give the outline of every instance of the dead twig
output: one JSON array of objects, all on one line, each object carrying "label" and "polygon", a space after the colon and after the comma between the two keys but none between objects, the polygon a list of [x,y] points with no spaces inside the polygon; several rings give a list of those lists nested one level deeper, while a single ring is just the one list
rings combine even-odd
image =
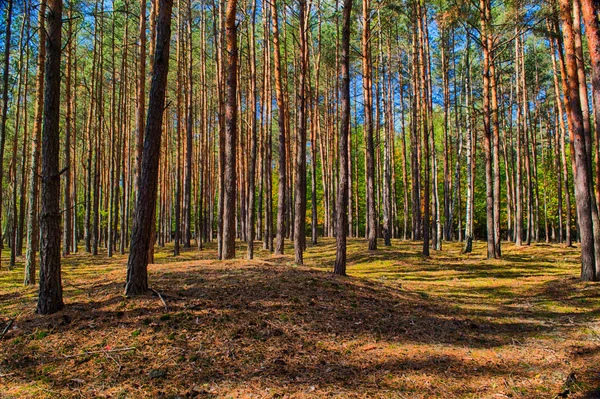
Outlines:
[{"label": "dead twig", "polygon": [[163,304],[167,312],[169,311],[168,307],[163,297],[160,292],[157,291],[153,289],[150,290],[157,295]]},{"label": "dead twig", "polygon": [[160,368],[167,364],[167,363],[173,359],[178,355],[179,355],[186,352],[185,351],[183,348],[177,348],[176,353],[169,357],[161,363],[159,364],[158,368]]},{"label": "dead twig", "polygon": [[115,363],[118,367],[118,373],[120,374],[122,367],[122,365],[112,356],[107,352],[109,351],[104,351],[105,356],[114,361]]},{"label": "dead twig", "polygon": [[10,319],[8,323],[0,335],[0,339],[1,341],[10,329],[14,323],[14,322],[20,315],[20,314],[14,317],[15,318]]}]

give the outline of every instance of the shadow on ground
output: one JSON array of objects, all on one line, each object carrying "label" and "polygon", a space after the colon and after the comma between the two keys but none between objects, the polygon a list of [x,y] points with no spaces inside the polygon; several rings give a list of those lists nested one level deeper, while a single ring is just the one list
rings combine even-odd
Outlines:
[{"label": "shadow on ground", "polygon": [[[251,393],[259,397],[520,397],[552,397],[560,393],[572,397],[597,397],[598,375],[594,368],[600,358],[599,336],[594,327],[598,319],[598,287],[582,284],[568,272],[574,254],[563,248],[544,248],[545,256],[534,256],[533,249],[508,251],[502,261],[485,261],[479,256],[461,256],[457,245],[427,260],[419,256],[416,243],[395,243],[395,247],[372,254],[360,250],[363,241],[350,242],[349,277],[336,277],[323,270],[331,261],[331,241],[309,248],[306,262],[317,268],[291,266],[290,257],[268,257],[263,260],[218,262],[210,259],[209,252],[186,251],[174,263],[166,251],[157,253],[158,263],[150,268],[151,285],[157,293],[129,300],[122,295],[125,268],[123,256],[105,264],[81,255],[66,267],[66,310],[43,318],[27,312],[19,317],[1,347],[0,372],[13,397],[246,397]],[[12,312],[32,306],[31,291],[0,293],[0,299],[14,302]]]}]

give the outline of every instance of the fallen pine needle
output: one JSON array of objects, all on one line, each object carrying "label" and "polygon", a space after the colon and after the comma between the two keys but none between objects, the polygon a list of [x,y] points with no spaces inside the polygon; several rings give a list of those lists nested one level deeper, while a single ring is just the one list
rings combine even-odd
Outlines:
[{"label": "fallen pine needle", "polygon": [[126,351],[133,350],[137,349],[134,347],[127,347],[123,348],[119,348],[108,350],[89,351],[85,351],[82,353],[71,355],[63,355],[65,359],[66,358],[71,358],[80,356],[84,355],[97,354],[102,353],[121,352]]}]

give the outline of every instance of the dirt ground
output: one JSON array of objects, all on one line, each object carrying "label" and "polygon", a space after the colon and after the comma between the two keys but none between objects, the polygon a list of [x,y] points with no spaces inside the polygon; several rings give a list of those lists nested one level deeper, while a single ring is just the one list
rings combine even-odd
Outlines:
[{"label": "dirt ground", "polygon": [[0,271],[0,334],[12,318],[14,322],[0,343],[0,398],[433,398],[600,398],[600,284],[579,282],[578,248],[541,244],[520,248],[504,243],[502,260],[485,260],[483,243],[476,243],[472,255],[461,255],[459,244],[445,243],[443,250],[426,259],[419,255],[421,243],[394,241],[392,247],[370,253],[365,240],[349,240],[348,277],[336,277],[330,274],[335,256],[333,239],[308,248],[303,267],[293,265],[293,255],[271,256],[256,243],[256,261],[244,261],[245,249],[240,242],[237,261],[218,262],[214,245],[202,251],[190,250],[177,257],[170,256],[169,249],[159,249],[149,277],[154,293],[131,299],[123,296],[127,257],[72,255],[63,260],[64,310],[52,316],[35,315],[36,287],[22,287],[23,267]]}]

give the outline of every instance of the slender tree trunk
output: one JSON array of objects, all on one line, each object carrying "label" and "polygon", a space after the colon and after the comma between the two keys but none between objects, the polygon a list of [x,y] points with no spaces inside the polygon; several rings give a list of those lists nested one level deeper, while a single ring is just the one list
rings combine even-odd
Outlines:
[{"label": "slender tree trunk", "polygon": [[[500,195],[501,180],[500,173],[500,131],[498,103],[497,82],[495,62],[494,41],[494,36],[488,33],[488,47],[490,52],[489,73],[490,96],[492,141],[491,145],[492,155],[493,189],[493,231],[494,245],[493,256],[498,260],[501,256],[501,239],[500,216],[500,208],[501,204]],[[486,21],[491,24],[492,15],[491,12],[491,1],[486,1]]]},{"label": "slender tree trunk", "polygon": [[490,79],[491,49],[489,48],[488,31],[490,22],[487,17],[488,0],[480,0],[481,26],[481,39],[483,50],[483,100],[484,138],[483,147],[485,155],[485,171],[486,193],[486,210],[487,232],[487,259],[494,258],[495,241],[494,206],[493,179],[492,174],[493,169],[492,164],[493,153],[492,144],[491,119],[490,94]]},{"label": "slender tree trunk", "polygon": [[187,93],[186,142],[186,160],[185,171],[184,194],[184,236],[183,240],[184,248],[190,248],[192,235],[191,231],[192,217],[191,207],[192,191],[192,169],[193,147],[193,97],[194,93],[193,82],[193,66],[192,23],[192,0],[188,0],[187,5],[187,41],[188,46],[187,50],[188,54],[187,87]]},{"label": "slender tree trunk", "polygon": [[466,121],[466,136],[467,140],[466,163],[466,169],[467,189],[466,198],[465,221],[465,241],[463,253],[472,253],[473,231],[473,207],[475,171],[474,168],[474,159],[475,155],[473,150],[475,146],[475,139],[473,130],[471,124],[471,108],[470,99],[471,95],[470,80],[470,42],[467,38],[466,59],[465,64],[467,69],[465,81],[465,91],[464,95],[465,99]]},{"label": "slender tree trunk", "polygon": [[287,127],[286,118],[286,108],[283,88],[282,77],[281,54],[279,42],[279,27],[277,9],[277,3],[276,1],[271,4],[274,54],[275,83],[278,112],[279,142],[279,168],[278,201],[277,224],[276,234],[275,254],[283,254],[284,250],[285,227],[286,195],[287,180],[286,179],[286,131]]},{"label": "slender tree trunk", "polygon": [[[3,90],[2,97],[3,101],[2,108],[2,115],[0,121],[0,256],[3,243],[1,224],[3,198],[3,188],[2,190],[4,155],[6,140],[6,126],[8,111],[8,90],[10,57],[11,35],[12,14],[13,6],[13,0],[7,0],[5,35],[3,77]],[[1,255],[0,257],[0,267],[1,265]]]},{"label": "slender tree trunk", "polygon": [[[593,106],[594,116],[595,146],[595,162],[597,166],[600,161],[600,66],[600,25],[598,17],[600,12],[600,2],[597,0],[581,0],[582,12],[585,24],[585,30],[588,41],[588,45],[591,62]],[[596,166],[596,204],[600,203],[600,167]],[[599,274],[600,270],[595,270]]]},{"label": "slender tree trunk", "polygon": [[[303,264],[303,254],[306,244],[305,223],[306,225],[306,143],[308,103],[307,87],[308,61],[307,18],[308,17],[306,0],[299,0],[299,23],[300,63],[298,97],[299,98],[298,113],[298,124],[296,138],[295,183],[294,237],[295,260],[296,264]],[[345,151],[348,151],[346,146]]]},{"label": "slender tree trunk", "polygon": [[225,138],[224,201],[223,224],[223,259],[231,259],[235,257],[235,234],[236,192],[236,163],[237,129],[237,59],[238,55],[237,40],[236,10],[237,0],[228,0],[225,19],[226,39],[226,45],[228,57],[226,83],[225,126],[226,124]]},{"label": "slender tree trunk", "polygon": [[[372,82],[372,70],[371,49],[370,45],[371,37],[371,30],[370,25],[371,21],[370,0],[362,0],[363,12],[362,54],[363,84],[364,108],[364,121],[366,140],[366,185],[367,213],[369,250],[377,250],[377,242],[378,218],[376,213],[375,194],[375,154],[373,133],[374,127],[373,117]],[[343,230],[338,229],[338,232]]]},{"label": "slender tree trunk", "polygon": [[65,100],[66,104],[65,117],[65,137],[64,160],[65,168],[64,175],[63,236],[63,255],[68,255],[70,252],[72,241],[71,183],[71,141],[73,117],[73,110],[71,85],[73,65],[73,54],[74,44],[71,40],[73,33],[72,22],[73,8],[73,4],[69,4],[69,12],[68,31],[67,36],[69,41],[67,51],[65,87]]},{"label": "slender tree trunk", "polygon": [[254,0],[252,11],[252,25],[250,28],[248,40],[249,44],[250,88],[250,137],[250,156],[248,162],[248,203],[247,240],[247,259],[254,259],[255,218],[256,213],[255,206],[255,194],[256,190],[255,183],[257,156],[257,132],[258,128],[256,111],[257,103],[256,64],[255,41],[255,31],[257,7],[257,0]]},{"label": "slender tree trunk", "polygon": [[[523,243],[523,224],[522,220],[523,216],[522,174],[521,167],[522,162],[521,157],[522,150],[521,139],[522,134],[521,107],[517,99],[517,113],[516,117],[517,123],[516,146],[516,166],[515,164],[516,176],[515,188],[516,193],[515,198],[516,207],[515,222],[515,242],[516,246],[521,246]],[[515,41],[515,74],[516,98],[519,99],[521,89],[519,47],[520,40],[518,36]]]},{"label": "slender tree trunk", "polygon": [[350,48],[350,31],[352,0],[344,0],[343,15],[341,53],[341,73],[342,77],[341,92],[341,98],[342,118],[340,127],[339,144],[339,180],[337,202],[337,230],[336,239],[337,243],[336,250],[336,259],[334,269],[334,274],[341,275],[346,275],[346,247],[347,213],[348,199],[347,195],[348,185],[348,167],[347,152],[350,123],[350,78],[349,74],[350,66],[349,58]]},{"label": "slender tree trunk", "polygon": [[[11,212],[10,235],[9,239],[11,252],[10,257],[9,269],[12,269],[16,263],[17,246],[18,224],[17,197],[18,176],[17,169],[17,154],[19,135],[19,131],[21,127],[21,101],[23,90],[24,78],[29,75],[23,73],[24,63],[26,69],[29,62],[29,46],[25,51],[24,44],[25,27],[29,17],[27,3],[25,3],[26,10],[25,10],[21,26],[19,38],[19,56],[17,69],[18,73],[17,94],[15,103],[16,109],[11,158],[9,173],[12,188],[11,203]],[[23,138],[26,137],[27,128],[26,127],[28,122],[26,118],[27,115],[24,111],[25,115],[23,126],[25,126]],[[23,109],[27,108],[26,99],[26,92],[25,94],[24,104]],[[25,78],[25,88],[28,82]],[[26,60],[23,59],[26,53]]]},{"label": "slender tree trunk", "polygon": [[39,34],[36,85],[36,97],[34,127],[32,143],[29,196],[29,205],[27,225],[27,240],[24,285],[31,285],[35,283],[36,261],[39,234],[38,229],[39,164],[41,135],[44,101],[44,86],[46,45],[45,24],[46,0],[42,0],[38,12],[39,23],[38,36]]}]

